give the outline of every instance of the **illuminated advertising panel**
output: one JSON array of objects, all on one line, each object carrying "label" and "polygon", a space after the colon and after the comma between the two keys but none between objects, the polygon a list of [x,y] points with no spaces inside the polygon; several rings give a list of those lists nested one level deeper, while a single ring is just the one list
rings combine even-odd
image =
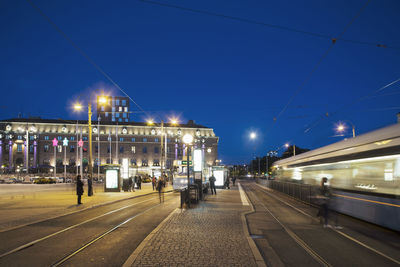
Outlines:
[{"label": "illuminated advertising panel", "polygon": [[216,179],[215,186],[223,186],[224,184],[224,170],[214,170],[213,174]]},{"label": "illuminated advertising panel", "polygon": [[193,157],[194,169],[195,172],[201,172],[203,168],[203,154],[201,149],[195,149],[193,153]]},{"label": "illuminated advertising panel", "polygon": [[128,179],[129,171],[129,162],[128,158],[123,158],[122,161],[122,178],[124,179]]},{"label": "illuminated advertising panel", "polygon": [[118,170],[107,170],[106,175],[106,189],[117,189],[118,187]]}]

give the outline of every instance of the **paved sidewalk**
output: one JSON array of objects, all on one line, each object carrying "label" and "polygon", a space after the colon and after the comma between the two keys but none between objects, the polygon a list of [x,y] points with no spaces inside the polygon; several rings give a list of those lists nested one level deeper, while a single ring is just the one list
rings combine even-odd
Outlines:
[{"label": "paved sidewalk", "polygon": [[[94,184],[94,196],[90,197],[87,196],[87,185],[84,186],[85,192],[82,198],[83,205],[77,205],[76,184],[35,185],[31,184],[25,185],[21,184],[11,185],[4,184],[0,185],[0,231],[3,231],[38,221],[71,213],[96,206],[153,192],[151,183],[148,184],[142,184],[142,190],[137,190],[134,192],[104,192],[103,184]],[[171,185],[165,190],[172,190]]]},{"label": "paved sidewalk", "polygon": [[[251,210],[251,206],[242,204],[241,199],[237,185],[229,190],[218,190],[216,195],[207,195],[205,201],[202,201],[190,209],[184,210],[177,209],[152,232],[138,247],[128,259],[124,266],[245,266],[258,266],[253,253],[255,248],[259,252],[255,246],[251,247],[249,240],[248,233],[243,226],[242,217],[243,213]],[[263,261],[258,264],[264,265]]]}]

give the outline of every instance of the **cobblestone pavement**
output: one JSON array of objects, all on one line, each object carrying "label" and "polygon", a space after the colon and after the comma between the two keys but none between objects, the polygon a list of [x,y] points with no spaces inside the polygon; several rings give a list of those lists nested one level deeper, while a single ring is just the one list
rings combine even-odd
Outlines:
[{"label": "cobblestone pavement", "polygon": [[206,200],[188,210],[176,211],[147,243],[138,255],[132,266],[257,266],[251,250],[243,230],[241,218],[241,213],[249,210],[249,206],[242,205],[237,187],[231,187],[231,190],[218,190],[217,195],[210,195],[206,196]]}]

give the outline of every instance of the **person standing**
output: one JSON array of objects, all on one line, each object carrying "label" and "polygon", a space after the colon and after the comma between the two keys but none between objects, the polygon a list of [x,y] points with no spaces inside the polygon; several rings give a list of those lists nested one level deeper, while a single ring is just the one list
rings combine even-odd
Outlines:
[{"label": "person standing", "polygon": [[138,176],[137,185],[138,183],[138,189],[141,190],[141,185],[142,181],[141,176]]},{"label": "person standing", "polygon": [[84,192],[83,185],[84,185],[81,179],[81,176],[79,175],[77,175],[76,190],[78,198],[78,205],[82,204],[81,200],[81,196],[82,196]]},{"label": "person standing", "polygon": [[129,177],[128,180],[128,191],[131,192],[132,190],[132,186],[133,182],[132,177]]},{"label": "person standing", "polygon": [[217,194],[215,185],[216,179],[213,174],[212,174],[210,178],[209,179],[211,192],[212,196],[214,193]]},{"label": "person standing", "polygon": [[153,192],[156,188],[156,179],[154,175],[152,178],[152,182]]},{"label": "person standing", "polygon": [[230,189],[230,179],[228,176],[225,182],[225,187],[228,189]]},{"label": "person standing", "polygon": [[234,187],[235,185],[236,177],[234,177],[236,176],[232,177],[232,181]]}]

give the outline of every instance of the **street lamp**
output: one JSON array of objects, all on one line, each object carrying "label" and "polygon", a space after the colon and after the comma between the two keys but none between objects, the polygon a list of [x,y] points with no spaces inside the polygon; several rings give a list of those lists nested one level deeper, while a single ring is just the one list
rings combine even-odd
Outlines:
[{"label": "street lamp", "polygon": [[[347,126],[342,122],[339,122],[336,129],[337,132],[342,133],[346,130]],[[350,121],[346,120],[347,122],[351,124],[352,128],[352,133],[354,139],[355,137],[355,128],[354,124]]]},{"label": "street lamp", "polygon": [[[93,181],[93,167],[92,162],[93,164],[92,145],[92,126],[91,122],[92,112],[92,107],[90,102],[89,102],[87,108],[88,106],[88,120],[89,148],[89,153],[88,172],[88,176],[89,174],[88,181],[88,196],[92,196],[93,194],[93,189],[92,185]],[[107,98],[103,96],[100,96],[98,102],[103,105],[107,103]],[[77,111],[82,111],[83,107],[80,103],[76,103],[73,108]]]},{"label": "street lamp", "polygon": [[187,195],[188,193],[188,198],[189,208],[190,206],[190,192],[189,188],[190,182],[189,163],[189,149],[191,144],[192,146],[193,140],[193,136],[190,134],[186,134],[182,137],[182,141],[186,144],[187,150],[187,184],[188,188]]},{"label": "street lamp", "polygon": [[52,142],[54,149],[54,176],[56,179],[56,168],[57,166],[56,153],[58,142],[58,141],[55,137]]}]

